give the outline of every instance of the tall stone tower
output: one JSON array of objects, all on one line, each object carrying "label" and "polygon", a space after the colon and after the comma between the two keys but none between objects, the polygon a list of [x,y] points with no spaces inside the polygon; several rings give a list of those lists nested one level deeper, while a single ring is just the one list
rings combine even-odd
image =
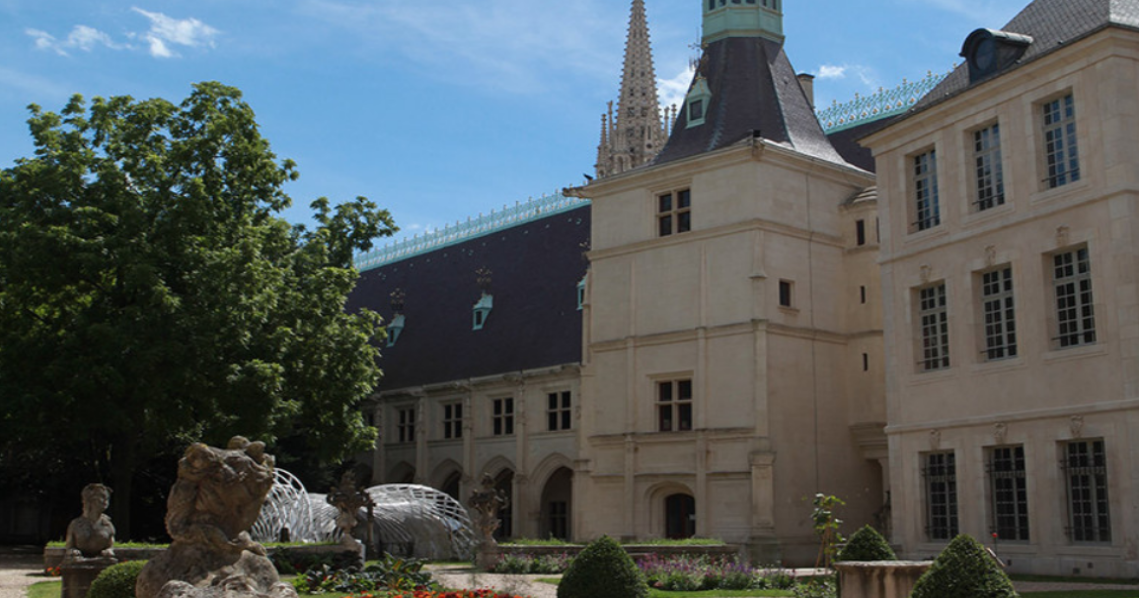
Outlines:
[{"label": "tall stone tower", "polygon": [[651,162],[667,141],[669,128],[667,108],[663,120],[660,109],[644,1],[633,0],[629,24],[620,94],[616,112],[611,101],[608,112],[602,115],[602,127],[596,167],[597,178],[601,178],[621,173]]}]

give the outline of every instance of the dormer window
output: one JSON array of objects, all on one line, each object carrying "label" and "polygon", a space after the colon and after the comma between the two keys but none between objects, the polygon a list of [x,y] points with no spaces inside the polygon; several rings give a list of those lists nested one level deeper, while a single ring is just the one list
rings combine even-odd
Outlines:
[{"label": "dormer window", "polygon": [[712,94],[704,77],[698,75],[685,99],[687,128],[702,125],[705,121],[710,104]]},{"label": "dormer window", "polygon": [[387,327],[387,346],[391,347],[395,346],[401,333],[404,328],[405,322],[405,318],[403,314],[396,314]]},{"label": "dormer window", "polygon": [[971,33],[964,43],[960,55],[967,60],[971,84],[1012,66],[1022,57],[1034,40],[1031,36],[1003,31],[981,28]]},{"label": "dormer window", "polygon": [[485,292],[480,299],[473,307],[473,330],[482,330],[488,317],[493,308],[493,296]]}]

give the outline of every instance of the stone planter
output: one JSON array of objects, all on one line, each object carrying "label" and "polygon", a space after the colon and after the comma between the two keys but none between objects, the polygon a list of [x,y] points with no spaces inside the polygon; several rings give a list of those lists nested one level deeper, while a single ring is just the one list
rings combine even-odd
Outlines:
[{"label": "stone planter", "polygon": [[932,561],[878,561],[872,562],[850,561],[841,561],[832,565],[838,574],[839,595],[845,598],[908,598],[918,580],[932,565]]}]

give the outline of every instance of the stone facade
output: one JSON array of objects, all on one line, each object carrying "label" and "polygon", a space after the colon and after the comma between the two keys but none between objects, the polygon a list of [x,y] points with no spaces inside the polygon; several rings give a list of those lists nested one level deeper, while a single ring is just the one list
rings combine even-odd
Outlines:
[{"label": "stone facade", "polygon": [[[1139,60],[1135,29],[1109,25],[1120,6],[1085,7],[1037,0],[1005,29],[1034,39],[1025,60],[987,77],[965,82],[965,72],[957,73],[913,114],[869,138],[878,163],[882,241],[880,258],[884,296],[889,452],[894,509],[893,538],[912,559],[933,556],[958,532],[986,539],[1015,572],[1131,577],[1139,574],[1137,503],[1139,471],[1135,432],[1139,427],[1139,324],[1137,204],[1139,197]],[[918,162],[936,160],[936,178],[931,179]],[[1072,31],[1092,14],[1103,21]],[[1080,10],[1079,18],[1063,17],[1064,10]]]}]

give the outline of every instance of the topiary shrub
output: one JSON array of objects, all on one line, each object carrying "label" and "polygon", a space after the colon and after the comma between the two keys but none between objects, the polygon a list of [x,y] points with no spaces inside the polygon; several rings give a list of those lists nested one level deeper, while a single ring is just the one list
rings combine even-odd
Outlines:
[{"label": "topiary shrub", "polygon": [[640,571],[626,552],[613,540],[606,535],[586,547],[571,563],[558,586],[557,593],[558,598],[647,598],[649,589]]},{"label": "topiary shrub", "polygon": [[867,525],[857,531],[848,541],[837,556],[837,561],[888,561],[897,559],[896,555],[884,537],[877,530]]},{"label": "topiary shrub", "polygon": [[1014,598],[1018,596],[1008,576],[980,543],[971,537],[963,534],[956,537],[937,557],[930,568],[917,582],[911,595],[912,598]]},{"label": "topiary shrub", "polygon": [[111,566],[103,570],[92,582],[87,594],[87,598],[135,598],[135,588],[140,572],[147,561],[126,561]]}]

